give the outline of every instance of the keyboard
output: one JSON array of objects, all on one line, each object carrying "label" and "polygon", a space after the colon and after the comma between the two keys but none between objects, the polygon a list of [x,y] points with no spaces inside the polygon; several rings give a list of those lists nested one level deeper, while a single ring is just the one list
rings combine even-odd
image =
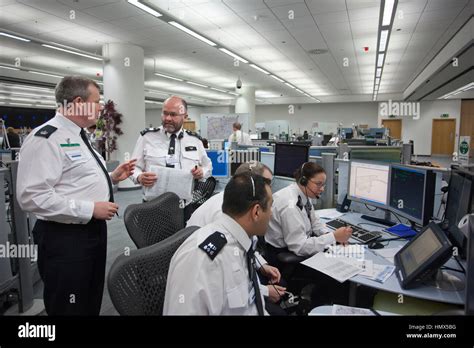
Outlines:
[{"label": "keyboard", "polygon": [[351,224],[340,219],[336,219],[328,222],[326,224],[329,228],[337,229],[341,227],[351,227],[353,231],[352,238],[363,244],[368,243],[374,240],[379,238],[382,234],[379,232],[369,231],[358,226]]}]

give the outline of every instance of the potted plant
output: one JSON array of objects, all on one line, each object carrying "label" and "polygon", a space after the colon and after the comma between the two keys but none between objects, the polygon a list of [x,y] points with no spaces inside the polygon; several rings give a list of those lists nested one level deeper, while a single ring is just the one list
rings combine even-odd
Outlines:
[{"label": "potted plant", "polygon": [[116,106],[114,102],[109,99],[105,104],[97,122],[97,129],[98,135],[102,140],[105,148],[107,167],[107,171],[113,171],[118,165],[120,161],[111,161],[111,155],[117,148],[117,140],[118,136],[122,135],[123,133],[120,127],[122,120],[123,115],[116,110]]}]

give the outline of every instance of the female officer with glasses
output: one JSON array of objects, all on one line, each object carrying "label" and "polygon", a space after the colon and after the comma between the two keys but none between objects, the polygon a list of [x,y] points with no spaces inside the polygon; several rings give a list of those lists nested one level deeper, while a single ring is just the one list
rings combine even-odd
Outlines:
[{"label": "female officer with glasses", "polygon": [[271,260],[273,256],[283,251],[289,251],[299,256],[309,257],[323,250],[335,242],[346,243],[352,232],[351,228],[342,227],[333,232],[325,233],[324,224],[320,222],[309,199],[319,198],[324,190],[326,179],[325,169],[313,162],[307,162],[295,171],[294,176],[297,182],[280,190],[274,194],[273,214],[265,238],[269,253],[267,257],[270,264],[278,267],[276,260]]}]

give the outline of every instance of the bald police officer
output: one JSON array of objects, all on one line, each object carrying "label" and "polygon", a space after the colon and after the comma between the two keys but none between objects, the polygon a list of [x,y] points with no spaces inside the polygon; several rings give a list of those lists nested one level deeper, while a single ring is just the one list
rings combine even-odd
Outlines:
[{"label": "bald police officer", "polygon": [[34,130],[26,139],[21,149],[17,185],[17,199],[22,209],[35,215],[38,219],[33,230],[34,239],[38,246],[38,264],[39,272],[44,283],[44,303],[48,315],[99,315],[101,306],[105,273],[107,233],[106,220],[111,220],[119,208],[114,202],[112,183],[117,183],[127,178],[134,172],[134,160],[122,164],[110,174],[106,171],[104,159],[92,147],[83,129],[95,124],[101,109],[99,87],[93,80],[77,76],[67,76],[60,81],[56,88],[56,100],[59,106],[54,118]]}]

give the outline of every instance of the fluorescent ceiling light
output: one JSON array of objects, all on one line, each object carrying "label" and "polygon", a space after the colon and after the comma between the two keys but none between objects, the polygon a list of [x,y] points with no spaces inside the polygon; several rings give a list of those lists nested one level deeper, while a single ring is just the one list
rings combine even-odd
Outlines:
[{"label": "fluorescent ceiling light", "polygon": [[296,87],[296,91],[300,92],[300,93],[304,94],[306,93],[301,90],[297,88]]},{"label": "fluorescent ceiling light", "polygon": [[373,99],[373,101],[376,101],[377,97],[378,96],[374,94]]},{"label": "fluorescent ceiling light", "polygon": [[265,70],[254,64],[250,64],[250,66],[264,73],[264,74],[268,74],[266,75],[270,74],[269,72]]},{"label": "fluorescent ceiling light", "polygon": [[236,59],[241,61],[245,63],[248,63],[248,60],[245,59],[230,51],[224,48],[219,48],[219,50],[229,55],[230,56],[234,57]]},{"label": "fluorescent ceiling light", "polygon": [[380,35],[379,50],[381,52],[385,52],[389,31],[387,28],[386,30],[382,30]]},{"label": "fluorescent ceiling light", "polygon": [[295,89],[295,87],[289,83],[287,82],[285,82],[285,85],[289,86],[290,88]]},{"label": "fluorescent ceiling light", "polygon": [[148,100],[145,100],[145,103],[154,104],[162,105],[164,103],[162,102]]},{"label": "fluorescent ceiling light", "polygon": [[375,85],[379,85],[380,81],[380,78],[376,78],[375,81]]},{"label": "fluorescent ceiling light", "polygon": [[206,38],[198,34],[184,26],[174,21],[170,21],[169,24],[179,29],[196,38],[212,46],[216,46],[217,44]]},{"label": "fluorescent ceiling light", "polygon": [[228,93],[234,95],[234,96],[238,96],[241,94],[229,91]]},{"label": "fluorescent ceiling light", "polygon": [[31,40],[14,35],[3,32],[0,32],[0,35],[3,36],[11,38],[22,41],[26,42],[30,42]]},{"label": "fluorescent ceiling light", "polygon": [[144,4],[137,0],[128,0],[128,4],[129,3],[139,8],[152,15],[156,17],[161,17],[162,15],[162,14],[148,6]]},{"label": "fluorescent ceiling light", "polygon": [[48,88],[32,86],[24,86],[16,85],[4,84],[0,84],[0,86],[4,87],[5,88],[17,89],[24,90],[32,90],[44,92],[53,92],[53,90]]},{"label": "fluorescent ceiling light", "polygon": [[376,71],[376,77],[378,77],[378,79],[381,75],[382,68],[377,68]]},{"label": "fluorescent ceiling light", "polygon": [[21,69],[10,67],[4,66],[0,66],[0,68],[10,70],[19,70]]},{"label": "fluorescent ceiling light", "polygon": [[382,26],[389,26],[391,22],[392,14],[394,10],[395,0],[385,0],[384,9],[383,13]]},{"label": "fluorescent ceiling light", "polygon": [[467,91],[474,88],[474,82],[472,82],[468,84],[459,88],[444,95],[438,98],[439,99],[446,99],[450,97],[451,96],[459,94],[459,93]]},{"label": "fluorescent ceiling light", "polygon": [[221,92],[226,93],[228,93],[228,91],[212,87],[210,89]]},{"label": "fluorescent ceiling light", "polygon": [[280,79],[280,78],[274,75],[270,75],[270,76],[280,82],[284,82],[284,80]]},{"label": "fluorescent ceiling light", "polygon": [[158,73],[154,73],[155,75],[169,79],[179,81],[185,81],[182,79],[178,78],[163,74]]},{"label": "fluorescent ceiling light", "polygon": [[39,72],[33,71],[27,71],[30,73],[41,75],[49,76],[59,78],[63,78],[63,76],[56,75],[52,74]]},{"label": "fluorescent ceiling light", "polygon": [[190,81],[186,81],[186,83],[194,85],[205,88],[208,88],[208,86],[201,84]]},{"label": "fluorescent ceiling light", "polygon": [[33,104],[19,103],[9,103],[9,105],[24,106],[33,106]]},{"label": "fluorescent ceiling light", "polygon": [[0,93],[8,93],[13,94],[16,96],[25,96],[38,97],[50,99],[54,99],[55,97],[51,95],[42,95],[29,93],[25,93],[10,91],[3,91],[3,89]]},{"label": "fluorescent ceiling light", "polygon": [[54,46],[46,44],[40,44],[44,47],[45,47],[61,51],[69,53],[76,55],[85,57],[91,59],[100,61],[104,60],[102,58],[87,54],[82,53],[67,49]]},{"label": "fluorescent ceiling light", "polygon": [[382,53],[380,53],[378,54],[377,67],[381,67],[383,66],[384,58],[384,54]]}]

